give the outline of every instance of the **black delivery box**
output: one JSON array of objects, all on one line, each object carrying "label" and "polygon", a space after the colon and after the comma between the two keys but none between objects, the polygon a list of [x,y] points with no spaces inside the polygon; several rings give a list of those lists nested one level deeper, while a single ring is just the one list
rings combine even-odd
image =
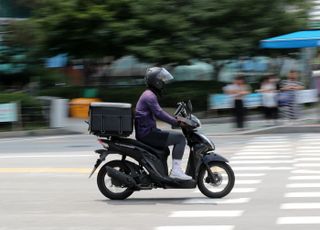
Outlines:
[{"label": "black delivery box", "polygon": [[95,102],[90,104],[89,117],[89,129],[91,133],[97,136],[107,137],[108,136],[129,136],[133,131],[133,122],[132,109],[132,105],[127,103],[105,103]]}]

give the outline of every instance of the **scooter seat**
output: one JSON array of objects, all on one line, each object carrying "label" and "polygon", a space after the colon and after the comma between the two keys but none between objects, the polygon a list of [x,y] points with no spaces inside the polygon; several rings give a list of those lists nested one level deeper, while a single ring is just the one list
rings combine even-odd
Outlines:
[{"label": "scooter seat", "polygon": [[147,150],[148,151],[159,157],[161,159],[168,156],[170,152],[168,150],[170,149],[160,149],[152,147],[134,139],[126,138],[121,138],[121,143],[133,145]]}]

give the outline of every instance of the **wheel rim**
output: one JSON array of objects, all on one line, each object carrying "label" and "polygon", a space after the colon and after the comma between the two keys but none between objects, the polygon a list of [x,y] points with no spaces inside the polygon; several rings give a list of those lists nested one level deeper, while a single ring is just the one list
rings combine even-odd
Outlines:
[{"label": "wheel rim", "polygon": [[228,186],[230,182],[230,177],[228,173],[224,168],[220,166],[214,165],[215,166],[211,166],[209,170],[212,172],[213,176],[213,181],[209,176],[208,172],[206,169],[203,178],[203,183],[206,189],[213,193],[219,193],[225,190]]},{"label": "wheel rim", "polygon": [[[104,182],[106,189],[113,193],[123,193],[127,188],[123,186],[119,186],[114,184],[112,178],[108,176],[107,172],[104,177]],[[119,167],[115,167],[113,168],[119,171],[124,171]]]}]

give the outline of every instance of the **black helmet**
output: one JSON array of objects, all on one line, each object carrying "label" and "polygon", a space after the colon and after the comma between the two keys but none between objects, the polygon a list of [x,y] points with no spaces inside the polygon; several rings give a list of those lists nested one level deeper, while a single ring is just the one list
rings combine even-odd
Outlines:
[{"label": "black helmet", "polygon": [[161,92],[163,89],[165,84],[171,80],[173,80],[174,79],[172,75],[164,68],[158,67],[151,67],[146,71],[145,78],[146,85],[151,89],[155,90],[159,93],[161,94]]}]

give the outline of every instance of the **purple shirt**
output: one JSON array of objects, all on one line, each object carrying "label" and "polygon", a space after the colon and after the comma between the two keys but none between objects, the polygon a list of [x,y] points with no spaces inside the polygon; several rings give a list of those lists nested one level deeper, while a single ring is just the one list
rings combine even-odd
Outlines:
[{"label": "purple shirt", "polygon": [[137,140],[142,138],[151,132],[151,131],[156,129],[156,118],[172,125],[177,125],[177,121],[174,117],[163,111],[158,102],[157,96],[150,90],[145,90],[141,96],[140,97],[137,103],[135,113],[135,127]]}]

